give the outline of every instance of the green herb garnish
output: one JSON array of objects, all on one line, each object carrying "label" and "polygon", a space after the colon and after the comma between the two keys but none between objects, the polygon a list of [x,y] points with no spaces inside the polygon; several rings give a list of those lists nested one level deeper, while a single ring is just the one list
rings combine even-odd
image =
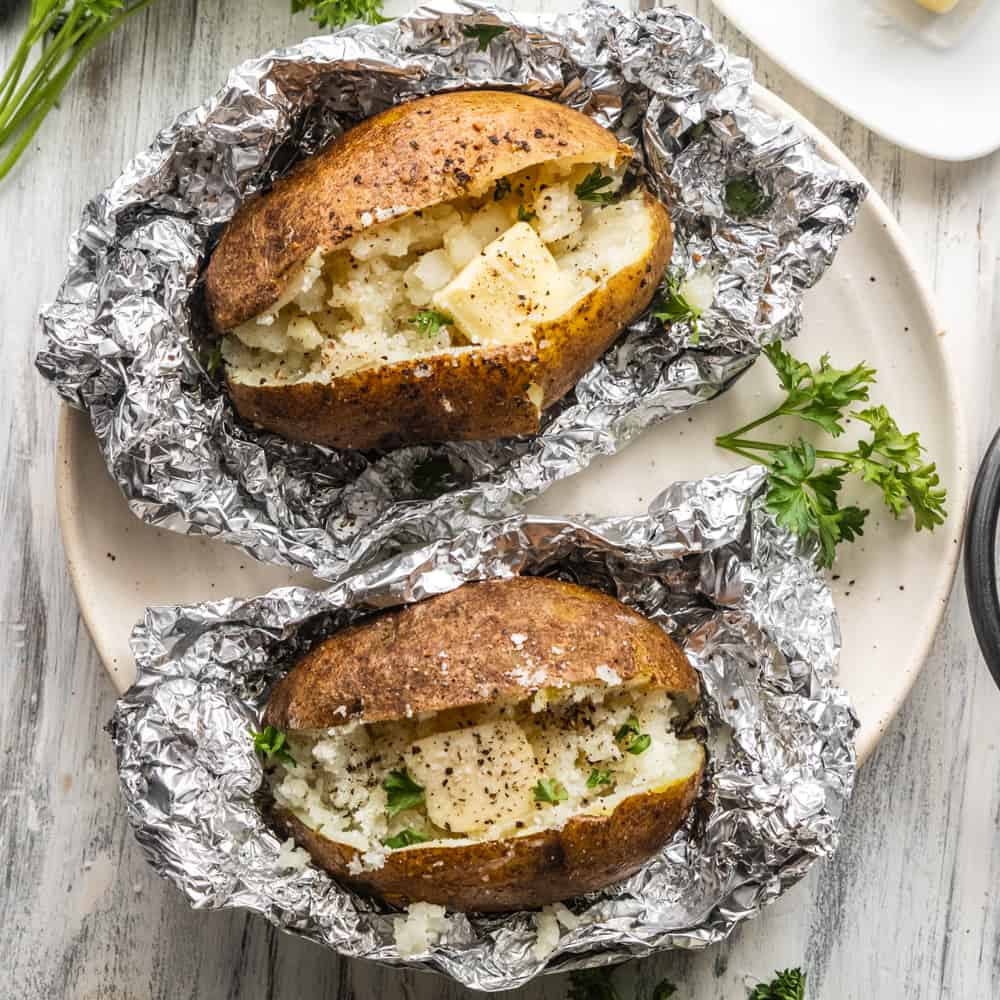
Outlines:
[{"label": "green herb garnish", "polygon": [[745,176],[732,179],[725,185],[725,204],[728,212],[736,218],[741,219],[758,216],[767,210],[773,202],[773,198],[767,196],[753,177]]},{"label": "green herb garnish", "polygon": [[575,194],[581,200],[604,204],[610,203],[614,197],[614,192],[601,190],[613,184],[613,176],[602,174],[599,164],[575,187]]},{"label": "green herb garnish", "polygon": [[387,812],[390,818],[402,811],[420,804],[424,801],[424,789],[414,781],[405,769],[390,771],[384,781],[382,787],[387,791]]},{"label": "green herb garnish", "polygon": [[518,204],[517,217],[518,221],[529,222],[536,218],[537,218],[537,212],[526,210],[524,204]]},{"label": "green herb garnish", "polygon": [[202,358],[202,363],[205,370],[209,376],[214,378],[222,368],[223,363],[222,350],[222,343],[219,341],[213,345],[211,349],[203,353]]},{"label": "green herb garnish", "polygon": [[295,765],[296,762],[287,747],[287,734],[271,725],[267,725],[260,731],[250,730],[255,751],[263,755],[268,762],[275,760],[283,764]]},{"label": "green herb garnish", "polygon": [[554,804],[568,799],[568,792],[562,783],[555,779],[544,778],[539,780],[533,790],[535,800],[539,802],[545,802]]},{"label": "green herb garnish", "polygon": [[570,973],[570,987],[567,1000],[619,1000],[611,978],[611,970],[605,966],[598,968],[579,970]]},{"label": "green herb garnish", "polygon": [[683,294],[682,289],[684,280],[669,272],[665,275],[665,288],[651,310],[653,317],[668,325],[686,321],[690,322],[692,327],[692,343],[697,344],[700,339],[699,322],[704,310],[691,304]]},{"label": "green herb garnish", "polygon": [[468,38],[475,38],[478,42],[477,50],[481,52],[487,51],[491,41],[495,38],[509,30],[508,26],[500,25],[492,25],[483,24],[471,26],[463,26],[462,31],[463,35]]},{"label": "green herb garnish", "polygon": [[625,752],[635,755],[639,755],[649,748],[651,744],[651,738],[648,734],[640,733],[637,717],[633,713],[628,719],[615,733],[615,738]]},{"label": "green herb garnish", "polygon": [[382,0],[291,0],[291,9],[293,13],[308,11],[311,19],[320,26],[332,30],[341,28],[355,21],[361,21],[371,24],[381,23],[389,19],[382,16]]},{"label": "green herb garnish", "polygon": [[398,849],[420,843],[427,842],[430,838],[410,828],[405,828],[395,835],[382,840],[382,844],[392,849]]},{"label": "green herb garnish", "polygon": [[652,1000],[669,1000],[677,991],[677,986],[668,980],[663,980],[655,987],[652,996]]},{"label": "green herb garnish", "polygon": [[420,335],[429,337],[436,335],[442,327],[452,325],[454,320],[446,314],[430,309],[419,312],[409,319],[410,324],[416,326]]},{"label": "green herb garnish", "polygon": [[[849,473],[878,487],[887,508],[898,518],[907,508],[913,512],[915,530],[932,530],[946,519],[946,490],[941,487],[935,464],[922,462],[923,448],[916,433],[904,434],[883,405],[853,411],[852,403],[866,402],[877,372],[863,363],[845,371],[832,367],[826,354],[815,368],[794,358],[778,343],[766,347],[763,352],[775,369],[787,398],[771,412],[716,440],[716,445],[769,467],[768,509],[782,526],[818,545],[816,564],[828,568],[833,564],[838,543],[860,537],[868,511],[857,506],[840,507],[839,494]],[[867,425],[871,436],[849,451],[817,448],[800,437],[789,444],[748,439],[744,435],[764,423],[782,417],[796,417],[816,425],[835,438],[843,433],[845,420],[853,418]],[[818,468],[817,461],[828,463]]]},{"label": "green herb garnish", "polygon": [[595,788],[601,786],[613,784],[613,780],[609,771],[603,771],[596,769],[592,769],[587,779],[586,786],[589,788]]},{"label": "green herb garnish", "polygon": [[493,201],[502,201],[511,191],[511,181],[507,178],[501,178],[495,182],[493,197]]},{"label": "green herb garnish", "polygon": [[749,994],[749,1000],[804,1000],[806,977],[799,967],[778,972],[774,980],[767,984],[760,984]]}]

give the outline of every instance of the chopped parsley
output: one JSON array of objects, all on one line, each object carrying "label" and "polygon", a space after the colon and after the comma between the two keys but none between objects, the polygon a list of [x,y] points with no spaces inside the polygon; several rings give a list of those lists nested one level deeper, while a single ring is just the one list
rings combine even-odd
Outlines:
[{"label": "chopped parsley", "polygon": [[592,769],[587,779],[586,785],[589,789],[612,784],[613,780],[609,771],[603,771],[596,769]]},{"label": "chopped parsley", "polygon": [[203,366],[206,372],[210,377],[214,377],[221,371],[223,363],[222,350],[222,342],[218,341],[213,345],[211,349],[203,353],[202,360]]},{"label": "chopped parsley", "polygon": [[668,1000],[676,994],[677,990],[677,986],[668,980],[662,980],[654,989],[652,996],[652,1000]]},{"label": "chopped parsley", "polygon": [[481,52],[487,51],[492,40],[508,31],[509,27],[502,25],[496,25],[481,24],[470,26],[463,26],[462,33],[466,38],[476,39],[478,43],[477,50]]},{"label": "chopped parsley", "polygon": [[544,778],[539,780],[533,790],[535,800],[538,802],[544,802],[554,804],[568,799],[568,793],[564,785],[555,779]]},{"label": "chopped parsley", "polygon": [[268,762],[275,760],[283,764],[295,764],[296,762],[287,747],[287,734],[271,725],[267,725],[260,731],[250,730],[255,751],[263,755]]},{"label": "chopped parsley", "polygon": [[570,973],[570,987],[567,1000],[619,1000],[618,994],[614,987],[611,976],[611,971],[607,966],[589,969],[578,970]]},{"label": "chopped parsley", "polygon": [[494,187],[493,196],[493,201],[501,201],[512,191],[510,179],[505,177],[497,180]]},{"label": "chopped parsley", "polygon": [[436,335],[442,327],[452,325],[454,320],[446,314],[430,309],[419,312],[409,319],[409,323],[415,326],[421,335],[429,337]]},{"label": "chopped parsley", "polygon": [[533,211],[528,211],[523,204],[518,204],[517,215],[518,221],[529,222],[536,218],[537,218],[537,213]]},{"label": "chopped parsley", "polygon": [[613,176],[602,174],[600,166],[598,164],[575,188],[575,194],[581,200],[604,204],[610,203],[614,197],[614,192],[601,190],[613,184]]},{"label": "chopped parsley", "polygon": [[428,841],[430,838],[410,828],[405,828],[397,834],[382,840],[382,844],[392,849],[397,849]]},{"label": "chopped parsley", "polygon": [[729,180],[725,187],[725,203],[727,211],[735,218],[742,219],[758,216],[767,210],[773,202],[773,198],[769,197],[765,194],[756,180],[750,176],[743,176]]},{"label": "chopped parsley", "polygon": [[700,339],[699,321],[704,310],[692,304],[685,296],[683,292],[684,281],[668,271],[666,276],[664,291],[653,307],[652,313],[653,317],[668,325],[675,323],[687,321],[691,323],[692,331],[692,343],[697,344]]},{"label": "chopped parsley", "polygon": [[624,751],[634,755],[638,755],[646,751],[651,744],[651,737],[647,734],[640,732],[638,718],[633,714],[628,719],[615,733],[615,739]]},{"label": "chopped parsley", "polygon": [[424,788],[416,783],[405,769],[390,771],[382,786],[387,791],[387,814],[391,817],[402,811],[424,803]]}]

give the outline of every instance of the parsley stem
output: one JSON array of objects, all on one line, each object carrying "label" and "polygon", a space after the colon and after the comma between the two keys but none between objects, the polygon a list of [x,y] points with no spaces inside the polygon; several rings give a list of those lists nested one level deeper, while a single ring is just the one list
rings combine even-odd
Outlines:
[{"label": "parsley stem", "polygon": [[723,436],[727,439],[735,439],[739,437],[743,434],[777,417],[787,415],[792,412],[786,408],[786,403],[782,405],[761,417]]},{"label": "parsley stem", "polygon": [[[743,455],[756,458],[749,450],[771,452],[781,451],[786,445],[776,443],[738,438],[734,435],[727,434],[716,438],[715,442],[717,446]],[[815,449],[815,455],[820,458],[836,461],[846,461],[854,457],[849,453],[824,449]],[[873,458],[868,461],[875,461]]]}]

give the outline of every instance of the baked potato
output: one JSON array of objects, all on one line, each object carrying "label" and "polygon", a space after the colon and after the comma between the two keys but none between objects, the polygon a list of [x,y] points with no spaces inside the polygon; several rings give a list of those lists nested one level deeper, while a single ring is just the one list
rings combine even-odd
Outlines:
[{"label": "baked potato", "polygon": [[659,627],[606,594],[549,578],[518,578],[472,584],[343,630],[316,647],[272,688],[264,720],[284,735],[289,755],[269,772],[276,825],[341,882],[393,904],[430,903],[461,911],[506,911],[536,907],[601,888],[629,876],[662,847],[682,822],[699,791],[705,756],[700,742],[677,734],[699,692],[697,676],[681,651]]},{"label": "baked potato", "polygon": [[672,238],[668,209],[644,189],[622,187],[631,149],[586,116],[559,103],[509,92],[471,91],[436,95],[391,108],[355,127],[239,209],[213,251],[205,275],[205,299],[210,320],[220,335],[228,389],[241,416],[289,438],[341,448],[381,448],[449,440],[479,440],[537,432],[542,411],[568,392],[623,328],[648,305],[671,254]]}]

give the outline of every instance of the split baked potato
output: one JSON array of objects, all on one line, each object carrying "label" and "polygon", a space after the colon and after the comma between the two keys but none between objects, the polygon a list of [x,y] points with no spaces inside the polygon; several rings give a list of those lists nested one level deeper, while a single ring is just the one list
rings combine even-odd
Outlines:
[{"label": "split baked potato", "polygon": [[229,392],[240,415],[289,438],[343,448],[391,447],[418,442],[489,439],[538,431],[542,411],[566,394],[620,332],[649,304],[672,250],[668,209],[644,189],[622,187],[631,150],[585,115],[558,103],[511,92],[469,91],[435,95],[392,108],[360,124],[241,207],[224,232],[205,270],[205,298],[211,323],[220,334]]},{"label": "split baked potato", "polygon": [[611,597],[588,588],[544,578],[517,578],[472,584],[346,629],[317,646],[274,686],[264,721],[284,733],[289,754],[270,773],[275,822],[339,881],[393,904],[431,903],[462,911],[507,911],[543,905],[604,887],[635,872],[672,837],[699,792],[705,757],[702,744],[679,733],[699,692],[697,676],[683,654],[660,628]]}]

